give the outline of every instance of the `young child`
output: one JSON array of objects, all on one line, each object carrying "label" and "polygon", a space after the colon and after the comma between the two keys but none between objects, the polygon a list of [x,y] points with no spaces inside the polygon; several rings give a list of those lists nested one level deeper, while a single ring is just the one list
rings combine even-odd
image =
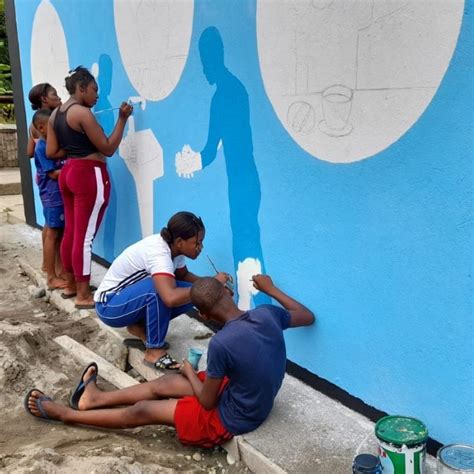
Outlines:
[{"label": "young child", "polygon": [[286,364],[286,353],[283,330],[289,327],[311,325],[315,320],[312,312],[277,288],[269,276],[257,275],[252,278],[255,287],[280,303],[285,309],[271,305],[263,305],[246,312],[239,310],[225,286],[214,278],[207,277],[199,279],[194,283],[191,292],[191,300],[204,317],[223,324],[223,328],[213,337],[209,345],[207,372],[196,373],[188,361],[183,361],[181,374],[165,375],[157,380],[110,392],[103,392],[96,386],[97,366],[94,362],[87,367],[71,399],[71,404],[75,409],[65,407],[54,402],[37,389],[30,390],[24,401],[25,409],[33,416],[45,421],[56,420],[66,423],[76,423],[109,428],[127,428],[155,424],[174,425],[181,443],[209,447],[220,444],[236,435],[254,430],[267,418],[283,380]]},{"label": "young child", "polygon": [[48,159],[46,155],[46,143],[48,122],[51,112],[49,109],[40,109],[33,115],[33,125],[37,131],[40,137],[37,142],[35,147],[34,154],[35,163],[37,170],[37,183],[39,188],[40,198],[42,203],[46,229],[43,244],[43,255],[44,269],[47,274],[47,284],[49,289],[55,289],[64,288],[66,285],[66,281],[56,275],[56,261],[60,262],[59,251],[59,245],[63,227],[64,227],[64,212],[63,205],[58,183],[58,178],[60,173],[61,165],[60,161]]},{"label": "young child", "polygon": [[[32,87],[28,96],[31,106],[34,111],[44,109],[52,111],[57,107],[61,105],[61,99],[58,95],[56,89],[48,83],[39,83]],[[29,128],[27,147],[27,158],[33,158],[36,144],[40,137],[38,132],[32,123]],[[44,247],[47,230],[47,226],[45,225],[42,232],[42,242]],[[43,261],[42,266],[42,270],[45,271],[45,262]],[[36,173],[35,182],[38,183],[38,176]],[[60,270],[58,267],[56,271]]]},{"label": "young child", "polygon": [[[61,105],[61,99],[58,95],[56,89],[48,83],[41,83],[32,87],[28,96],[32,109],[35,111],[44,109],[52,111],[56,108]],[[30,159],[34,157],[35,146],[40,136],[33,123],[29,127],[29,134],[27,146],[27,155]]]}]

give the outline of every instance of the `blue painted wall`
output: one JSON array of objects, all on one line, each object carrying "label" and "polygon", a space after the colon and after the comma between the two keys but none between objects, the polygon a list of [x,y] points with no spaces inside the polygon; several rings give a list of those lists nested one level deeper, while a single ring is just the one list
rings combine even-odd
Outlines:
[{"label": "blue painted wall", "polygon": [[[172,213],[185,208],[202,216],[207,226],[206,250],[223,270],[235,268],[239,252],[259,254],[266,270],[280,286],[312,308],[318,316],[317,326],[287,332],[288,358],[373,406],[389,413],[415,416],[427,422],[431,436],[443,443],[474,441],[473,297],[472,274],[473,260],[472,217],[473,165],[473,2],[466,2],[460,34],[451,62],[434,99],[415,124],[396,142],[372,158],[345,165],[317,160],[297,145],[282,126],[266,94],[260,71],[256,40],[255,1],[196,1],[191,44],[185,68],[177,87],[165,100],[147,103],[146,111],[135,110],[136,129],[151,128],[163,149],[165,175],[154,182],[154,229],[157,233]],[[65,2],[53,1],[66,33],[70,65],[91,65],[104,55],[110,57],[111,91],[100,99],[113,106],[129,96],[137,95],[124,70],[117,45],[111,0]],[[214,161],[189,180],[177,177],[173,158],[186,142],[196,150],[203,150],[208,140],[210,109],[215,87],[206,80],[199,52],[200,35],[208,26],[216,27],[222,38],[226,66],[233,76],[222,87],[224,108],[226,92],[240,99],[229,116],[220,113],[220,134],[226,137]],[[123,160],[117,155],[108,160],[114,187],[111,204],[94,246],[94,252],[111,261],[124,247],[141,238],[135,183]],[[30,49],[32,24],[38,1],[16,0],[16,9],[25,99],[31,86]],[[198,273],[210,273],[205,257],[190,265]],[[111,129],[112,117],[102,117],[105,130]],[[253,227],[253,234],[241,237],[241,229]],[[247,95],[249,103],[248,123],[244,122]],[[42,215],[37,199],[37,216]]]}]

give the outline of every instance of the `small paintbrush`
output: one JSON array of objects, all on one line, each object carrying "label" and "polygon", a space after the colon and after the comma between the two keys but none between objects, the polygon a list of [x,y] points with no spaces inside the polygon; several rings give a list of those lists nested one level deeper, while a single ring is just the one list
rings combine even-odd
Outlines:
[{"label": "small paintbrush", "polygon": [[[233,294],[233,285],[231,280],[227,280],[225,284],[225,285]],[[213,269],[216,273],[216,274],[219,273],[215,265],[209,256],[208,254],[207,257]]]}]

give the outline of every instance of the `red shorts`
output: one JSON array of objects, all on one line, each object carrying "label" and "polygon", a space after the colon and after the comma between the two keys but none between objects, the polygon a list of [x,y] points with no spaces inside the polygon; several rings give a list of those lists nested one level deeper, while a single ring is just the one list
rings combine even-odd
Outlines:
[{"label": "red shorts", "polygon": [[[174,415],[174,422],[178,437],[181,443],[195,445],[208,448],[221,444],[231,439],[233,436],[223,425],[219,416],[217,407],[207,411],[199,402],[195,396],[186,396],[179,400],[177,403]],[[225,376],[218,391],[220,395],[228,382],[228,378]],[[206,371],[202,371],[197,374],[200,380],[204,382],[206,375]]]}]

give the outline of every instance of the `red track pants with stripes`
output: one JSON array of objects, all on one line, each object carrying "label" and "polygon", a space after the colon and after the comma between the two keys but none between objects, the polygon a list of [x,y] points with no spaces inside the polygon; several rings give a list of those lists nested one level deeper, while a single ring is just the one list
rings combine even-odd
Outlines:
[{"label": "red track pants with stripes", "polygon": [[89,160],[77,158],[69,158],[60,173],[59,184],[64,204],[65,220],[65,228],[60,250],[62,262],[66,272],[74,274],[76,282],[90,281],[91,265],[92,243],[100,224],[109,201],[110,191],[110,180],[105,163],[97,160]]}]

